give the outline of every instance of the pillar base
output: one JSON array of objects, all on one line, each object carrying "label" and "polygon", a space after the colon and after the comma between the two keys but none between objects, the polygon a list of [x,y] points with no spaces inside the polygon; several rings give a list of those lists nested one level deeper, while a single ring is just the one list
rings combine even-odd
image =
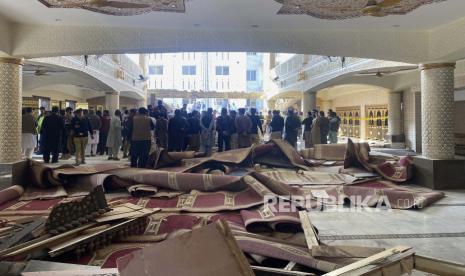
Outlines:
[{"label": "pillar base", "polygon": [[447,160],[429,159],[422,156],[414,156],[414,183],[423,186],[433,189],[465,189],[465,160],[460,160],[456,159],[452,160]]},{"label": "pillar base", "polygon": [[385,139],[391,143],[390,146],[390,148],[397,149],[405,149],[405,135],[403,134],[400,134],[396,135],[386,135]]},{"label": "pillar base", "polygon": [[28,175],[26,171],[27,165],[28,167],[29,160],[23,160],[18,162],[8,163],[0,163],[0,190],[9,187],[13,185],[23,185],[27,184],[26,179]]}]

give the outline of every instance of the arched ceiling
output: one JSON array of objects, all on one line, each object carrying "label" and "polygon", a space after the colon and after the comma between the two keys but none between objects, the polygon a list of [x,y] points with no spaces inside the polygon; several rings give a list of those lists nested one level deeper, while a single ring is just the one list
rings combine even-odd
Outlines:
[{"label": "arched ceiling", "polygon": [[[105,96],[105,92],[114,91],[114,89],[98,79],[90,75],[80,71],[55,65],[36,62],[27,61],[23,69],[23,91],[54,91],[58,93],[62,93],[85,99],[101,96]],[[120,91],[120,95],[125,97],[134,98],[140,100],[144,98],[140,95],[131,91]],[[37,75],[31,72],[38,69],[48,73],[44,75]]]},{"label": "arched ceiling", "polygon": [[[388,67],[352,72],[339,76],[312,88],[313,91],[319,91],[328,87],[336,86],[346,84],[362,84],[380,87],[393,91],[401,90],[407,87],[418,84],[420,77],[420,72],[416,67],[408,66],[401,67]],[[380,76],[374,75],[378,72],[383,72]],[[373,75],[365,75],[365,73],[373,73]],[[398,71],[408,69],[408,71]]]},{"label": "arched ceiling", "polygon": [[[23,0],[19,1],[0,1],[0,51],[12,55],[26,57],[38,57],[83,54],[196,51],[231,51],[284,52],[383,59],[416,63],[436,60],[465,58],[465,38],[461,33],[465,26],[465,0],[449,0],[420,7],[405,15],[391,15],[384,17],[373,17],[367,16],[342,20],[333,20],[321,19],[304,14],[278,14],[283,5],[274,0],[237,0],[231,1],[193,0],[185,2],[185,13],[155,12],[131,16],[113,16],[80,9],[48,8],[37,0]],[[339,0],[319,0],[323,3],[329,4],[348,2]],[[401,0],[406,3],[424,0]],[[350,2],[362,3],[368,0],[355,0]],[[305,3],[301,0],[285,0],[291,3],[298,1]],[[140,0],[140,4],[154,1]],[[136,2],[131,0],[125,2]]]},{"label": "arched ceiling", "polygon": [[[79,71],[54,65],[27,61],[29,62],[23,67],[23,90],[34,90],[45,86],[65,84],[80,87],[87,90],[104,91],[112,91],[113,89],[97,79],[89,75]],[[37,69],[44,70],[48,74],[38,76],[29,72]],[[57,70],[60,73],[52,73]]]},{"label": "arched ceiling", "polygon": [[344,85],[338,85],[326,88],[321,90],[317,92],[317,97],[323,100],[332,100],[337,97],[359,93],[363,92],[374,93],[386,93],[390,90],[379,86],[360,84],[346,84]]}]

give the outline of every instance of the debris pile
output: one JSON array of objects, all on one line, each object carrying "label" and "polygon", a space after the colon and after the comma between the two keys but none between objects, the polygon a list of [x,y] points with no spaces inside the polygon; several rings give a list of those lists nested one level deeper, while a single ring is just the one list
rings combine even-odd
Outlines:
[{"label": "debris pile", "polygon": [[[352,143],[336,147],[323,145],[313,150],[300,153],[281,140],[273,140],[268,144],[216,154],[211,157],[200,157],[193,153],[171,153],[161,150],[152,155],[151,168],[137,169],[108,165],[89,167],[63,167],[51,169],[37,163],[28,164],[23,174],[29,177],[28,185],[14,186],[0,192],[0,275],[129,275],[399,275],[418,269],[434,273],[448,269],[449,274],[463,275],[465,268],[459,265],[432,260],[416,255],[411,247],[399,246],[389,249],[358,246],[334,246],[321,242],[318,230],[311,221],[312,212],[345,204],[349,200],[354,206],[373,207],[391,202],[390,207],[404,209],[424,207],[442,197],[440,192],[411,189],[398,185],[409,178],[411,163],[408,158],[374,156],[367,145]],[[362,197],[362,202],[353,201],[353,197]]]}]

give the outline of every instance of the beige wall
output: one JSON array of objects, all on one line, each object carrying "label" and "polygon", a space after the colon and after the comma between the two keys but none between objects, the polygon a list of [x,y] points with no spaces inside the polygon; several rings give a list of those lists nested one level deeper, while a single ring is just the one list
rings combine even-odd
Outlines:
[{"label": "beige wall", "polygon": [[[347,95],[343,95],[333,98],[329,101],[329,105],[331,109],[335,110],[339,107],[360,106],[361,114],[361,118],[366,118],[365,110],[365,106],[372,105],[387,104],[388,100],[388,96],[386,92],[382,91],[371,90],[369,91],[359,92],[355,92]],[[361,136],[364,140],[366,136],[366,120],[361,120]],[[316,102],[320,108],[325,105],[321,98]],[[328,111],[324,109],[325,113]]]},{"label": "beige wall", "polygon": [[465,134],[465,101],[457,101],[459,102],[455,102],[455,133]]},{"label": "beige wall", "polygon": [[22,96],[25,97],[30,97],[35,96],[49,98],[52,100],[63,101],[67,100],[71,101],[82,102],[86,102],[86,100],[82,98],[67,94],[57,91],[23,91]]},{"label": "beige wall", "polygon": [[[120,95],[120,109],[122,110],[127,109],[138,108],[138,100],[126,97],[121,97]],[[87,101],[89,104],[89,108],[94,108],[98,105],[105,107],[105,98],[103,95],[102,97],[98,97],[89,99]]]}]

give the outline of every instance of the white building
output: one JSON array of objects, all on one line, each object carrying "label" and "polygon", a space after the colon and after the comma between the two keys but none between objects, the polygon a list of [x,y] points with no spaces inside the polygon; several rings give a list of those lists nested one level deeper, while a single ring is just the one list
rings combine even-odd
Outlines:
[{"label": "white building", "polygon": [[[212,91],[221,92],[252,92],[262,91],[263,87],[263,54],[258,53],[232,52],[187,52],[185,53],[159,53],[149,54],[148,63],[148,88],[158,90],[197,91],[201,91],[208,92]],[[228,99],[210,99],[204,101],[204,107],[231,107],[254,106],[261,107],[261,103],[251,103],[244,99],[226,100]],[[173,98],[163,100],[176,107],[180,107],[183,103],[192,104],[200,99],[187,99]]]}]

